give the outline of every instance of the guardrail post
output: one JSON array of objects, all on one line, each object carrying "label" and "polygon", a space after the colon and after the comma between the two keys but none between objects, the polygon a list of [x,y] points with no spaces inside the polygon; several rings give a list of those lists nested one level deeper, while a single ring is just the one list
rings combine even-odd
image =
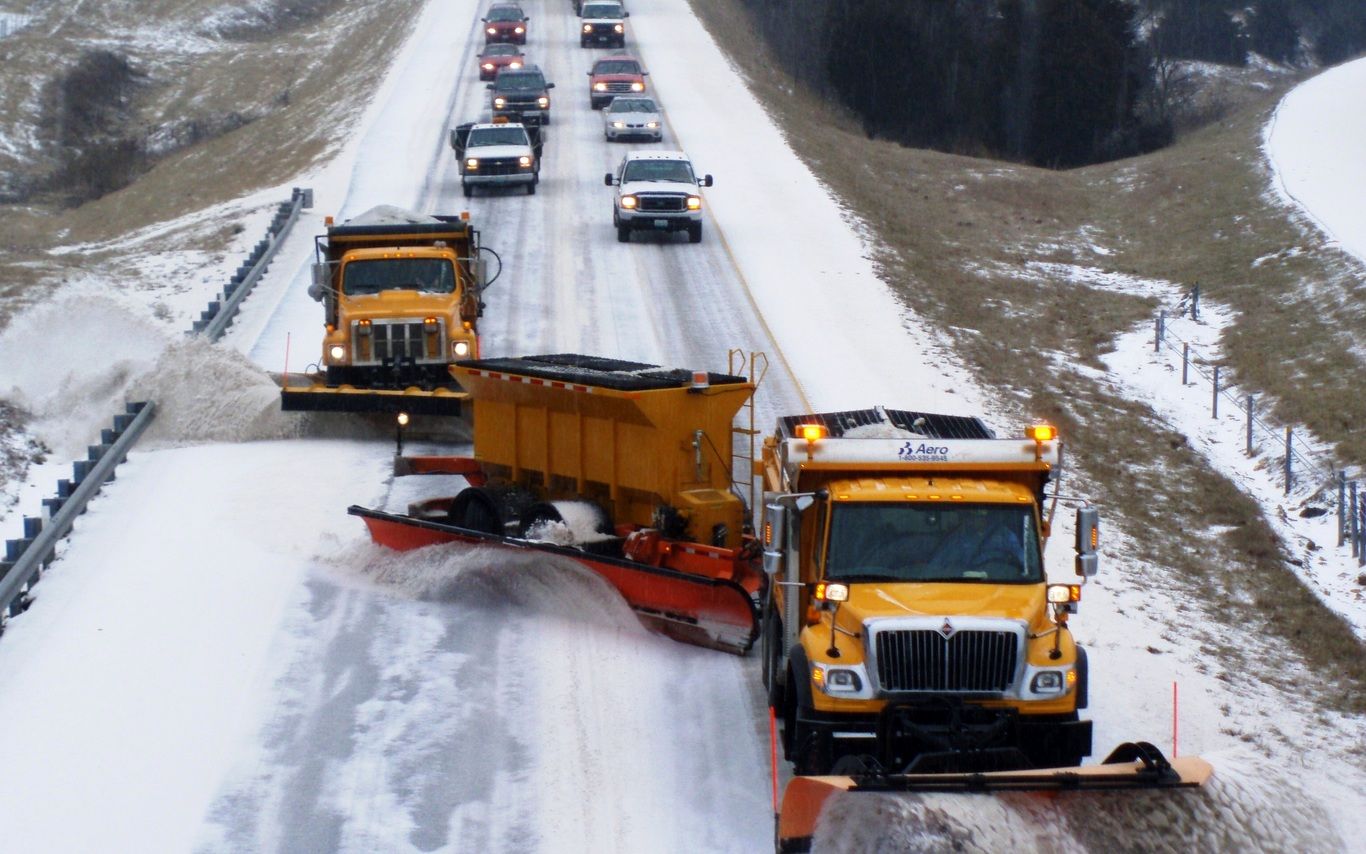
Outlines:
[{"label": "guardrail post", "polygon": [[1213,385],[1212,408],[1212,418],[1218,418],[1218,403],[1220,387],[1220,366],[1215,365],[1213,369]]},{"label": "guardrail post", "polygon": [[1246,453],[1251,457],[1254,453],[1254,441],[1253,437],[1254,415],[1254,397],[1250,394],[1246,396],[1246,411],[1247,415],[1246,434]]},{"label": "guardrail post", "polygon": [[1285,450],[1284,478],[1285,482],[1285,494],[1289,494],[1291,489],[1293,480],[1292,463],[1293,454],[1292,437],[1293,437],[1292,428],[1288,426],[1286,429]]},{"label": "guardrail post", "polygon": [[1183,343],[1182,356],[1182,378],[1181,382],[1184,388],[1188,383],[1189,348],[1189,343]]},{"label": "guardrail post", "polygon": [[1160,350],[1164,335],[1164,331],[1166,311],[1164,309],[1159,312],[1156,322],[1154,345],[1154,352],[1160,352]]}]

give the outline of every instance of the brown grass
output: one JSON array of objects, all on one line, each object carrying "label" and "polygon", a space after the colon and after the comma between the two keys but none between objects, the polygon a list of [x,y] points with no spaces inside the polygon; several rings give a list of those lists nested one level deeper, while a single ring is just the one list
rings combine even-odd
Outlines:
[{"label": "brown grass", "polygon": [[[1182,643],[1219,652],[1218,665],[1229,679],[1282,679],[1264,666],[1290,651],[1319,676],[1322,704],[1355,714],[1366,711],[1366,656],[1347,625],[1320,604],[1289,570],[1284,549],[1253,502],[1191,450],[1179,429],[1072,365],[1097,367],[1117,336],[1152,317],[1159,305],[1150,299],[1057,281],[1030,281],[1010,274],[1030,260],[1071,263],[1192,285],[1240,314],[1224,339],[1225,363],[1244,387],[1272,396],[1281,419],[1306,424],[1354,464],[1366,460],[1366,403],[1361,366],[1341,349],[1366,337],[1366,311],[1358,268],[1270,200],[1260,154],[1260,130],[1289,80],[1274,92],[1241,91],[1220,121],[1184,136],[1175,147],[1143,157],[1063,173],[902,147],[863,137],[856,122],[794,86],[746,35],[753,30],[735,0],[690,0],[717,42],[731,55],[794,148],[878,237],[881,275],[920,315],[950,331],[957,352],[1010,417],[1052,417],[1071,439],[1071,459],[1080,462],[1082,485],[1133,543],[1140,577],[1125,580],[1151,592],[1152,606],[1167,614],[1195,610],[1200,620],[1172,624]],[[1091,255],[1087,242],[1110,249],[1110,256]],[[1284,685],[1298,695],[1304,684]]]}]

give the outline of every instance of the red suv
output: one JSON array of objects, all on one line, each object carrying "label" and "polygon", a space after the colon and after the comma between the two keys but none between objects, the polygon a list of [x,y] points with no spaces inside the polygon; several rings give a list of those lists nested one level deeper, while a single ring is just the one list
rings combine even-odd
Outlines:
[{"label": "red suv", "polygon": [[513,44],[505,43],[488,43],[478,58],[479,70],[479,79],[483,81],[489,81],[494,79],[501,68],[521,69],[525,63],[525,57],[521,48]]},{"label": "red suv", "polygon": [[516,44],[525,44],[527,37],[527,23],[529,19],[518,4],[510,3],[499,3],[490,7],[487,16],[483,18],[486,43],[495,42],[510,42]]},{"label": "red suv", "polygon": [[589,89],[591,107],[596,110],[608,104],[618,95],[637,95],[647,91],[644,77],[648,75],[637,59],[628,55],[621,54],[598,59],[588,73],[590,78]]}]

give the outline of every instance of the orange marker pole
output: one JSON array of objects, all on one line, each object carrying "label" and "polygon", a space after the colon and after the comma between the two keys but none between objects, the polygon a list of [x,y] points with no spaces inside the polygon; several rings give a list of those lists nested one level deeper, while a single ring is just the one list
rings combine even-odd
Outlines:
[{"label": "orange marker pole", "polygon": [[1172,704],[1173,708],[1172,717],[1172,758],[1178,757],[1178,686],[1176,680],[1172,682]]}]

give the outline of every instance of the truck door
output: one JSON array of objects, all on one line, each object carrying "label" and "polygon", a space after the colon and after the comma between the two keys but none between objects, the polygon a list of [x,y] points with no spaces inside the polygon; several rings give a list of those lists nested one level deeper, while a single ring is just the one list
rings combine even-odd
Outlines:
[{"label": "truck door", "polygon": [[450,143],[455,153],[455,157],[463,163],[468,139],[473,123],[464,123],[451,130],[450,135]]}]

